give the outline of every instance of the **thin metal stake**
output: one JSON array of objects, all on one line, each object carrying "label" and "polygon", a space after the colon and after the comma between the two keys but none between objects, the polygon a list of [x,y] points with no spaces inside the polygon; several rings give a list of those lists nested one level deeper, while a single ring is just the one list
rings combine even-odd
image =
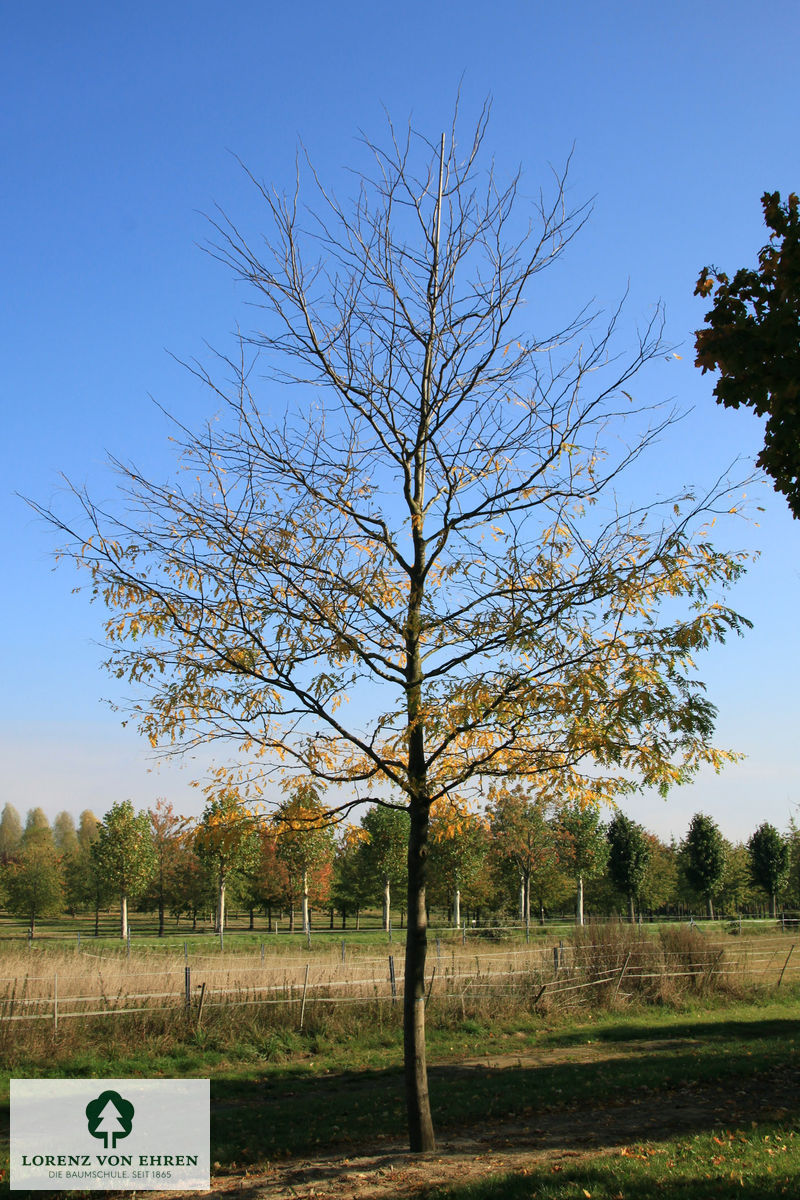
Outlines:
[{"label": "thin metal stake", "polygon": [[795,947],[794,943],[790,948],[789,954],[788,954],[780,975],[777,986],[780,986],[781,983],[790,958]]},{"label": "thin metal stake", "polygon": [[396,1003],[397,997],[394,958],[390,954],[389,959],[389,970],[392,998],[393,1003]]},{"label": "thin metal stake", "polygon": [[58,1028],[58,976],[56,972],[54,975],[53,996],[54,1031],[55,1033]]},{"label": "thin metal stake", "polygon": [[309,972],[309,964],[306,964],[302,996],[299,1028],[301,1031],[303,1027],[306,1001],[306,997]]},{"label": "thin metal stake", "polygon": [[191,970],[188,964],[185,968],[185,1006],[188,1013],[191,1006]]}]

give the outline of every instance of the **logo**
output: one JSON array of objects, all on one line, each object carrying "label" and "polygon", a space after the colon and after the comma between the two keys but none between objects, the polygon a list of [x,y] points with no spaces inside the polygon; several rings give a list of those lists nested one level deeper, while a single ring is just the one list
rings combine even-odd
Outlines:
[{"label": "logo", "polygon": [[103,1139],[105,1149],[114,1149],[118,1139],[127,1137],[131,1132],[135,1107],[114,1090],[106,1090],[87,1105],[86,1110],[89,1131],[93,1137]]},{"label": "logo", "polygon": [[115,1195],[125,1193],[208,1191],[210,1185],[209,1080],[75,1079],[40,1079],[10,1080],[10,1188],[32,1196],[39,1192],[51,1197],[79,1190],[81,1195],[112,1190]]}]

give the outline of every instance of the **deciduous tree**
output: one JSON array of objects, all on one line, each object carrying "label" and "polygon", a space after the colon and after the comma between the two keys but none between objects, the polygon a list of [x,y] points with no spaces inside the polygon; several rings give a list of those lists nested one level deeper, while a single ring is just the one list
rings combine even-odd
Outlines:
[{"label": "deciduous tree", "polygon": [[135,813],[132,802],[127,800],[113,804],[100,823],[97,839],[91,843],[91,853],[97,868],[99,879],[105,887],[112,889],[120,901],[120,936],[125,939],[128,929],[128,902],[146,890],[155,866],[155,859],[149,817],[146,812]]},{"label": "deciduous tree", "polygon": [[106,512],[80,487],[73,491],[85,521],[47,514],[69,536],[65,550],[90,572],[92,592],[108,607],[109,668],[138,692],[137,721],[152,744],[178,750],[225,738],[242,745],[245,775],[278,768],[291,778],[344,787],[343,804],[398,795],[409,816],[408,891],[404,1000],[406,1089],[411,1147],[434,1147],[425,1060],[426,889],[431,805],[511,774],[560,795],[565,779],[611,796],[641,783],[665,787],[688,778],[700,763],[725,761],[710,745],[714,714],[695,672],[698,652],[742,624],[721,596],[742,568],[740,558],[714,551],[705,524],[721,497],[715,492],[696,498],[683,488],[661,504],[614,493],[620,480],[670,418],[631,399],[634,375],[661,352],[658,316],[625,355],[616,342],[619,313],[604,325],[581,314],[547,328],[548,301],[538,281],[580,228],[585,213],[567,211],[563,177],[531,208],[517,175],[504,184],[482,160],[485,114],[464,143],[454,130],[433,144],[414,130],[365,147],[371,163],[346,205],[310,173],[318,209],[309,216],[304,183],[286,197],[255,181],[270,231],[253,239],[220,215],[212,251],[250,287],[260,323],[223,362],[219,375],[194,367],[224,415],[198,432],[176,426],[184,472],[162,484],[117,461],[128,509]]},{"label": "deciduous tree", "polygon": [[238,793],[228,790],[212,798],[207,804],[195,834],[194,843],[198,855],[208,866],[216,881],[216,932],[224,933],[226,912],[226,894],[231,875],[239,871],[246,872],[252,868],[259,852],[258,829],[258,814],[253,807],[246,805]]},{"label": "deciduous tree", "polygon": [[2,887],[5,903],[10,912],[27,920],[31,935],[34,936],[37,918],[58,913],[63,905],[64,896],[61,869],[52,841],[35,833],[24,842],[15,861],[9,863],[2,869]]},{"label": "deciduous tree", "polygon": [[691,820],[687,835],[682,844],[681,851],[683,867],[689,885],[705,899],[709,918],[714,919],[713,898],[723,878],[725,866],[725,851],[724,840],[718,826],[711,817],[698,812]]},{"label": "deciduous tree", "polygon": [[392,894],[407,885],[408,815],[402,808],[393,808],[377,805],[372,807],[361,817],[361,825],[366,835],[362,841],[360,855],[363,869],[373,895],[377,892],[381,897],[383,927],[386,932],[390,930]]},{"label": "deciduous tree", "polygon": [[615,886],[628,898],[629,918],[632,924],[635,920],[635,907],[641,893],[650,860],[651,847],[644,829],[619,811],[611,821],[606,832],[609,844],[608,869]]},{"label": "deciduous tree", "polygon": [[606,867],[609,850],[605,827],[602,823],[597,806],[588,800],[576,799],[563,806],[554,821],[559,850],[559,856],[562,867],[572,875],[576,883],[576,918],[578,925],[584,925],[584,884],[586,880],[602,873]]},{"label": "deciduous tree", "polygon": [[302,907],[302,925],[304,933],[309,933],[309,903],[312,890],[321,901],[326,895],[330,885],[330,869],[335,853],[334,838],[331,815],[321,800],[318,788],[306,782],[296,786],[288,800],[279,807],[275,816],[275,826],[277,833],[277,855],[286,868],[291,898],[300,895]]},{"label": "deciduous tree", "polygon": [[769,822],[763,822],[749,839],[747,844],[751,877],[756,885],[765,891],[770,898],[772,917],[777,917],[777,898],[787,881],[790,867],[790,848],[787,840]]},{"label": "deciduous tree", "polygon": [[22,837],[22,823],[18,812],[12,804],[6,802],[0,817],[0,860],[7,861],[20,848]]},{"label": "deciduous tree", "polygon": [[800,517],[800,217],[798,196],[792,192],[783,204],[779,193],[765,193],[761,201],[770,241],[760,250],[756,269],[740,268],[731,278],[724,272],[708,266],[701,271],[694,293],[705,297],[713,292],[713,305],[705,317],[706,327],[696,332],[696,365],[704,371],[719,370],[720,376],[713,390],[718,402],[728,407],[750,406],[758,416],[766,417],[764,446],[755,461],[773,478],[775,490],[784,493],[794,518]]}]

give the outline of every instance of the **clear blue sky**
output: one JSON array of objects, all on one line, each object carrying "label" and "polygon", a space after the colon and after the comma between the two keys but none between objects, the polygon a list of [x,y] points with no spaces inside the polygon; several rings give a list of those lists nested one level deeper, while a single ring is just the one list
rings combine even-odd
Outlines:
[{"label": "clear blue sky", "polygon": [[[12,493],[56,500],[60,470],[107,497],[114,487],[102,460],[106,450],[134,459],[150,474],[166,473],[170,462],[164,422],[148,395],[190,420],[207,414],[207,400],[171,357],[204,356],[206,341],[224,350],[237,321],[247,324],[243,291],[197,246],[208,236],[204,216],[218,202],[244,227],[258,222],[254,196],[232,154],[265,180],[289,187],[299,137],[324,178],[342,181],[341,167],[356,158],[358,129],[380,138],[386,110],[435,136],[449,121],[459,80],[468,117],[489,94],[494,104],[489,139],[501,170],[522,164],[531,194],[575,146],[570,186],[576,204],[594,196],[594,216],[572,249],[560,286],[612,307],[630,282],[629,328],[664,301],[668,336],[681,354],[650,381],[655,391],[694,409],[678,437],[658,450],[654,478],[699,481],[740,454],[751,461],[761,441],[758,421],[715,407],[711,380],[692,367],[692,335],[705,309],[691,294],[699,268],[708,261],[727,268],[752,263],[764,237],[759,201],[763,190],[800,190],[796,61],[800,18],[797,3],[726,0],[668,4],[464,0],[394,5],[309,0],[301,7],[254,2],[32,3],[5,8],[0,33],[2,108],[2,390],[3,424],[1,805],[104,812],[126,796],[142,806],[165,794],[184,812],[199,812],[200,796],[187,787],[194,768],[149,770],[146,748],[100,701],[120,694],[98,667],[101,612],[69,592],[75,581],[69,569],[52,570],[53,535]],[[730,536],[761,555],[733,599],[756,628],[704,659],[703,673],[719,712],[717,744],[746,752],[747,761],[661,799],[632,800],[627,810],[660,834],[682,836],[693,811],[711,812],[729,837],[744,838],[765,818],[782,827],[800,799],[797,614],[800,610],[800,523],[792,522],[782,499],[765,487],[758,527],[743,524]]]}]

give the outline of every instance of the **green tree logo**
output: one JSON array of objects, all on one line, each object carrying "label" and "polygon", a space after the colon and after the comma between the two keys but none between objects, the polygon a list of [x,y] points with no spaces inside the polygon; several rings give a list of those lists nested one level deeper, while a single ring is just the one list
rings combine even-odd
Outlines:
[{"label": "green tree logo", "polygon": [[127,1137],[131,1132],[134,1113],[134,1106],[113,1090],[106,1090],[87,1105],[86,1112],[89,1131],[93,1137],[104,1139],[104,1149],[114,1149],[119,1138]]}]

